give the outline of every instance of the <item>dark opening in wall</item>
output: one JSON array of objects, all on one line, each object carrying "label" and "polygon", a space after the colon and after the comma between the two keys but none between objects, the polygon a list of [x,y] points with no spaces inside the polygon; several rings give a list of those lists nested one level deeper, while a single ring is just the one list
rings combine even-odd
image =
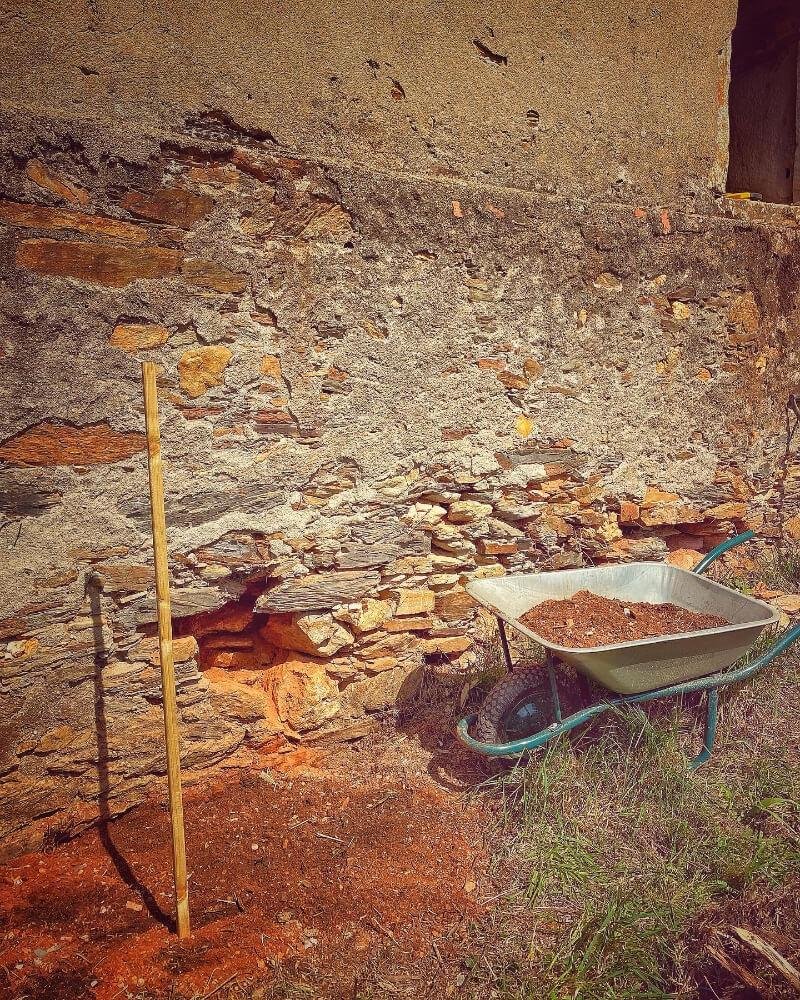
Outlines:
[{"label": "dark opening in wall", "polygon": [[740,0],[736,27],[732,39],[731,77],[729,94],[730,148],[727,188],[729,192],[756,191],[765,201],[784,203],[800,201],[800,180],[798,173],[798,40],[800,34],[800,0]]}]

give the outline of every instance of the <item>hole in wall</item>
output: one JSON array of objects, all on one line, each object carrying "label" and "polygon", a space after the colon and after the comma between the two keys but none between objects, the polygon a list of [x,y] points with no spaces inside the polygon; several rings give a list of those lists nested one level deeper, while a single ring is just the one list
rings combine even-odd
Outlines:
[{"label": "hole in wall", "polygon": [[800,4],[795,0],[740,0],[736,26],[732,37],[731,72],[729,95],[730,141],[727,192],[754,192],[766,201],[780,203],[800,202],[800,180],[798,173],[798,64],[800,29]]}]

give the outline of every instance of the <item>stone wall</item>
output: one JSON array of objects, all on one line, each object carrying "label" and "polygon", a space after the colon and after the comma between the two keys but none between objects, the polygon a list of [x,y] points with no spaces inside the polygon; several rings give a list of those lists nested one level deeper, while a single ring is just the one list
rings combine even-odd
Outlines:
[{"label": "stone wall", "polygon": [[[0,831],[7,851],[127,807],[153,789],[164,770],[139,361],[158,361],[184,762],[190,781],[214,767],[273,762],[326,732],[351,728],[412,692],[427,661],[469,670],[475,631],[465,584],[475,577],[612,560],[670,558],[682,564],[744,525],[800,533],[794,484],[800,469],[784,458],[785,400],[796,384],[797,234],[793,210],[712,202],[708,170],[714,142],[682,177],[701,194],[677,205],[664,196],[630,200],[631,188],[584,200],[510,186],[502,169],[489,181],[473,159],[469,177],[288,150],[270,133],[218,108],[185,114],[166,128],[163,101],[118,125],[63,116],[66,84],[50,117],[33,108],[3,117],[0,234],[2,379],[0,621]],[[716,56],[708,45],[704,80],[714,80]]]}]

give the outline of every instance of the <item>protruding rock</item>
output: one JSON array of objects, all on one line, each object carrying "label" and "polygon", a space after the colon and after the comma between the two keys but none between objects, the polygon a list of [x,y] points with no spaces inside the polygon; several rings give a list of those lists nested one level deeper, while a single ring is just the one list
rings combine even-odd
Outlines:
[{"label": "protruding rock", "polygon": [[251,683],[242,682],[234,673],[220,669],[208,669],[204,675],[209,683],[209,693],[212,705],[222,717],[240,722],[272,722],[271,728],[276,734],[281,728],[274,702],[263,688],[256,685],[252,676],[245,675]]},{"label": "protruding rock", "polygon": [[704,515],[696,508],[684,503],[669,503],[642,509],[640,518],[642,525],[650,527],[675,525],[680,524],[698,524],[704,520]]},{"label": "protruding rock", "polygon": [[345,690],[343,698],[343,705],[352,712],[376,711],[394,704],[400,704],[412,697],[418,689],[422,678],[422,671],[419,666],[412,664],[405,664],[393,669],[384,670],[349,685]]},{"label": "protruding rock", "polygon": [[747,504],[742,502],[725,502],[705,511],[705,517],[714,520],[725,520],[732,519],[739,520],[745,517],[747,513]]},{"label": "protruding rock", "polygon": [[640,514],[640,509],[639,505],[627,500],[622,500],[620,503],[619,524],[633,524],[638,521]]},{"label": "protruding rock", "polygon": [[436,598],[435,609],[437,616],[444,621],[459,621],[469,617],[476,610],[476,604],[473,598],[464,590],[453,590],[438,594]]},{"label": "protruding rock", "polygon": [[647,509],[666,504],[672,504],[681,500],[681,498],[678,494],[664,491],[652,486],[647,488],[646,492],[641,504],[642,509]]},{"label": "protruding rock", "polygon": [[392,617],[392,605],[387,601],[380,601],[371,596],[361,603],[361,610],[353,621],[357,632],[370,632],[380,627]]},{"label": "protruding rock", "polygon": [[298,612],[329,610],[365,597],[379,587],[380,575],[375,572],[342,571],[338,572],[311,574],[284,582],[261,596],[256,603],[255,611],[263,613]]},{"label": "protruding rock", "polygon": [[491,505],[477,501],[469,500],[458,500],[451,504],[448,512],[447,519],[454,524],[465,524],[480,520],[490,515],[493,509]]},{"label": "protruding rock", "polygon": [[260,629],[260,635],[264,640],[280,649],[293,650],[313,656],[330,657],[351,644],[353,640],[352,634],[329,614],[273,614],[268,617],[266,625]]},{"label": "protruding rock", "polygon": [[294,733],[301,734],[316,729],[336,716],[341,708],[338,686],[328,675],[323,662],[299,657],[286,659],[274,666],[266,675],[265,687],[273,702],[281,722]]},{"label": "protruding rock", "polygon": [[398,591],[398,602],[395,614],[399,616],[425,614],[434,610],[436,595],[430,590],[405,589]]}]

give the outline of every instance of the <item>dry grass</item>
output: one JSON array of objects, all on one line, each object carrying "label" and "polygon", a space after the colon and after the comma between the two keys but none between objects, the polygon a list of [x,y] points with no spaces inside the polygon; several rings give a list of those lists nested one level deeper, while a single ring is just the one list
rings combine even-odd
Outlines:
[{"label": "dry grass", "polygon": [[[756,971],[771,998],[796,996],[783,978],[753,952],[732,943],[731,928],[737,922],[758,930],[796,962],[800,954],[800,768],[800,658],[790,653],[745,684],[723,692],[718,743],[710,764],[691,774],[685,763],[702,745],[703,705],[697,698],[609,715],[521,767],[492,779],[484,793],[502,796],[503,809],[495,831],[494,874],[498,894],[492,913],[475,931],[462,996],[503,1000],[591,1000],[636,998],[719,998],[757,996],[717,962],[710,952],[720,949]],[[773,585],[797,589],[800,560],[782,555],[757,568],[754,575]],[[752,577],[738,580],[743,589],[756,583]]]}]

